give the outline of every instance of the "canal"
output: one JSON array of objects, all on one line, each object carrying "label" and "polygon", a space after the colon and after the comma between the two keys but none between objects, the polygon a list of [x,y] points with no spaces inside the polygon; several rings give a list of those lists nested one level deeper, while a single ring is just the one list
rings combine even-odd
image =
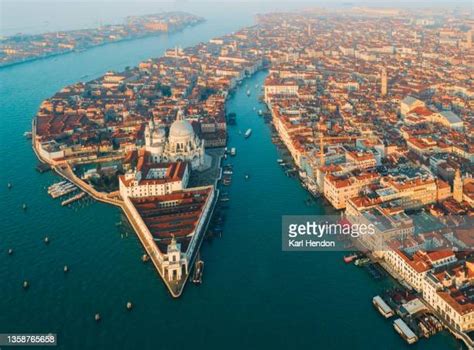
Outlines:
[{"label": "canal", "polygon": [[[191,348],[226,349],[259,348],[290,349],[302,347],[328,349],[360,349],[386,347],[390,349],[408,348],[392,328],[372,307],[370,299],[386,285],[374,281],[364,271],[342,263],[342,253],[309,252],[305,253],[281,252],[281,216],[287,214],[321,214],[326,210],[321,203],[306,205],[308,194],[297,181],[286,176],[276,161],[279,156],[270,136],[270,129],[256,111],[263,109],[257,97],[266,74],[262,72],[245,81],[228,101],[227,111],[237,113],[237,125],[229,127],[229,146],[237,149],[237,155],[229,160],[234,166],[233,183],[228,189],[230,199],[223,236],[203,244],[202,257],[205,262],[203,286],[188,285],[181,299],[172,299],[151,265],[142,263],[140,258],[143,251],[137,238],[123,226],[118,209],[98,203],[64,209],[46,194],[45,187],[58,179],[52,173],[39,175],[34,169],[37,161],[28,142],[22,137],[41,101],[65,85],[102,74],[110,69],[118,70],[147,58],[160,55],[167,47],[191,45],[251,23],[251,17],[220,15],[200,26],[174,35],[125,42],[0,70],[0,210],[2,214],[0,228],[0,332],[58,332],[59,349],[113,349],[150,348],[175,349]],[[459,346],[449,335],[441,334],[427,341],[423,340],[410,348],[437,349],[454,349]],[[93,319],[95,312],[101,312],[102,320],[98,325]],[[254,131],[248,140],[242,136],[249,127]],[[20,287],[26,278],[31,283],[28,291]],[[130,312],[124,307],[130,299],[135,308]],[[71,271],[67,275],[62,272],[66,263]],[[42,243],[46,234],[50,239],[49,246]],[[6,255],[7,248],[14,248],[14,255]],[[22,203],[29,204],[26,212],[21,210]],[[11,181],[13,188],[8,191],[6,183]],[[247,85],[252,93],[246,96]]]}]

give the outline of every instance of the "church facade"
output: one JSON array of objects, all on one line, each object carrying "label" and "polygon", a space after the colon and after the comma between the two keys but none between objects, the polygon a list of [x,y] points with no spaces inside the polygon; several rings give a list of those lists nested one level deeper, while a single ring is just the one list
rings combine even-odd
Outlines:
[{"label": "church facade", "polygon": [[184,114],[182,110],[178,110],[176,119],[171,125],[168,137],[162,126],[156,124],[153,119],[149,123],[145,129],[145,150],[149,152],[151,161],[155,163],[180,162],[189,162],[192,170],[197,170],[201,171],[211,167],[211,157],[205,153],[204,140],[202,140],[196,135],[190,122],[185,119]]}]

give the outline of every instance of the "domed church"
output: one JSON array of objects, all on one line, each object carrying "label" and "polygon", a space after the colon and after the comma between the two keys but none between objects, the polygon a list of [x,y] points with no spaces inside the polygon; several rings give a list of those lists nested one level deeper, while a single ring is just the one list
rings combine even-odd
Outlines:
[{"label": "domed church", "polygon": [[182,110],[178,110],[176,119],[171,125],[167,138],[164,128],[154,122],[153,117],[145,129],[145,150],[150,153],[151,161],[157,163],[163,162],[164,163],[169,162],[186,161],[190,163],[192,170],[205,170],[211,166],[211,157],[205,153],[204,141],[199,139],[189,121],[185,119],[184,114]]}]

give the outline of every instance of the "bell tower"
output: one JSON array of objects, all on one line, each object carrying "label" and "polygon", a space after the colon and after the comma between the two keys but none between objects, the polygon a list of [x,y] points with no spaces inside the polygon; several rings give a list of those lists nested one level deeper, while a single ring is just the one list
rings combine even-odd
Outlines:
[{"label": "bell tower", "polygon": [[456,171],[454,180],[453,185],[453,197],[456,202],[461,203],[463,200],[463,182],[461,172],[459,168]]}]

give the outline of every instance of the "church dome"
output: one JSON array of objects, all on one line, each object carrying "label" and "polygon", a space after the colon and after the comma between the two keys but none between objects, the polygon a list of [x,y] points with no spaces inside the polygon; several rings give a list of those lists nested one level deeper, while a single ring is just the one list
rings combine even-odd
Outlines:
[{"label": "church dome", "polygon": [[153,138],[157,138],[162,139],[166,137],[165,130],[162,128],[155,128],[152,132],[152,134]]},{"label": "church dome", "polygon": [[170,138],[180,138],[187,137],[191,138],[194,137],[194,131],[192,126],[187,120],[181,119],[182,120],[177,120],[173,122],[170,128],[170,132],[169,134]]}]

